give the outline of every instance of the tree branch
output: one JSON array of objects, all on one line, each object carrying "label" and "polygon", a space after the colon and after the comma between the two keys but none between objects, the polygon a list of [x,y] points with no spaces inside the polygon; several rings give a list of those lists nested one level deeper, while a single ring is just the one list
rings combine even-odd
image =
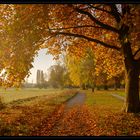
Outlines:
[{"label": "tree branch", "polygon": [[103,28],[98,26],[86,25],[80,25],[82,26],[77,26],[64,28],[49,28],[49,30],[60,30],[67,29],[78,28],[91,27],[105,29]]},{"label": "tree branch", "polygon": [[96,7],[90,4],[87,4],[92,8],[97,9],[97,10],[105,12],[113,16],[118,23],[119,23],[121,19],[120,16],[121,16],[118,11],[115,4],[108,4],[109,7],[110,5],[111,11],[108,11],[98,7]]},{"label": "tree branch", "polygon": [[120,33],[118,32],[120,31],[115,28],[109,25],[103,23],[98,20],[89,13],[90,12],[84,11],[78,8],[74,8],[76,11],[82,14],[85,14],[86,15],[93,21],[97,24],[101,26],[103,28],[116,33]]},{"label": "tree branch", "polygon": [[48,37],[48,38],[44,40],[46,42],[50,40],[52,38],[56,36],[55,34],[52,35]]},{"label": "tree branch", "polygon": [[112,4],[108,6],[112,7],[111,8],[111,12],[115,19],[116,19],[116,20],[118,24],[121,20],[121,16],[117,9],[116,5],[114,4]]},{"label": "tree branch", "polygon": [[92,38],[82,35],[70,33],[62,32],[56,32],[55,35],[64,35],[69,36],[82,38],[92,42],[98,43],[104,46],[105,47],[117,50],[117,51],[121,51],[119,50],[121,49],[115,46],[110,45],[106,43],[96,39]]},{"label": "tree branch", "polygon": [[133,55],[134,58],[140,50],[140,47]]},{"label": "tree branch", "polygon": [[112,15],[112,13],[111,12],[98,7],[96,7],[90,4],[88,4],[90,7],[96,9],[107,13]]}]

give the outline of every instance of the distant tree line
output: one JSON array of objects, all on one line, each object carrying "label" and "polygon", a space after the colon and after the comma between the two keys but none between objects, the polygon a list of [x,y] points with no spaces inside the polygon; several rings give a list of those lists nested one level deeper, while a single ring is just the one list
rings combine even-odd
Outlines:
[{"label": "distant tree line", "polygon": [[[42,70],[37,70],[36,79],[36,87],[41,88],[67,88],[72,87],[72,83],[69,77],[68,71],[67,71],[65,66],[61,64],[54,64],[56,65],[52,65],[48,70],[48,75],[45,74],[45,72],[44,74]],[[75,87],[74,85],[73,87]]]},{"label": "distant tree line", "polygon": [[54,65],[53,65],[48,69],[48,73],[47,74],[45,73],[41,70],[37,70],[36,79],[36,87],[39,88],[76,88],[87,89],[91,88],[94,93],[94,89],[101,90],[108,90],[109,88],[117,90],[117,89],[124,88],[124,73],[121,74],[108,79],[107,74],[103,72],[98,75],[95,74],[95,64],[93,57],[95,57],[91,54],[89,49],[88,52],[89,55],[80,60],[76,59],[73,57],[66,57],[65,55],[65,60],[63,60],[63,65],[62,63],[58,63]]},{"label": "distant tree line", "polygon": [[42,70],[37,70],[36,81],[36,87],[41,88],[47,88],[48,87],[47,83],[48,84],[46,80],[45,79],[46,74],[42,72],[44,71]]}]

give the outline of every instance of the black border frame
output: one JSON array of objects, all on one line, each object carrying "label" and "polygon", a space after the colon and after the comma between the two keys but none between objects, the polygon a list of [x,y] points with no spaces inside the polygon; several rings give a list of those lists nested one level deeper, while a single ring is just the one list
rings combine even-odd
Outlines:
[{"label": "black border frame", "polygon": [[0,4],[60,4],[69,3],[67,4],[74,3],[72,4],[76,3],[74,4],[79,3],[84,3],[82,4],[86,3],[84,4],[89,3],[111,3],[109,4],[114,3],[118,4],[121,3],[133,3],[137,4],[140,3],[140,0],[63,0],[65,1],[61,0],[0,0]]},{"label": "black border frame", "polygon": [[[63,0],[65,1],[61,0],[0,0],[0,4],[75,4],[80,3],[78,4],[84,3],[82,4],[93,3],[104,3],[113,4],[111,3],[120,4],[125,3],[136,4],[140,4],[140,0]],[[4,140],[7,139],[15,139],[13,140],[20,139],[27,139],[25,140],[30,139],[35,139],[33,140],[40,139],[62,139],[60,140],[67,139],[69,140],[74,139],[87,139],[85,140],[92,139],[112,139],[110,140],[115,139],[140,139],[140,136],[0,136],[0,139]]]}]

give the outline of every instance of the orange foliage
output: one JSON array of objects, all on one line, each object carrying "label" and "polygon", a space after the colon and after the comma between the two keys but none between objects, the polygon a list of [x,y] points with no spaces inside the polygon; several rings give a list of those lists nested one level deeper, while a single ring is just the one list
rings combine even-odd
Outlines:
[{"label": "orange foliage", "polygon": [[[1,39],[0,41],[1,47],[0,54],[1,58],[1,63],[0,70],[6,69],[7,74],[5,72],[6,78],[3,82],[12,84],[6,86],[18,85],[22,82],[25,76],[29,74],[29,69],[32,67],[31,62],[33,62],[35,55],[40,48],[48,48],[50,53],[59,58],[59,54],[66,50],[75,55],[79,57],[83,57],[85,47],[90,47],[94,48],[93,51],[96,57],[97,67],[96,69],[98,74],[101,70],[101,69],[111,76],[116,76],[124,71],[124,54],[122,44],[122,42],[129,41],[132,43],[131,49],[135,59],[139,60],[139,43],[138,39],[139,35],[139,6],[133,5],[122,4],[120,9],[115,9],[114,5],[98,4],[49,4],[45,5],[41,4],[37,5],[36,4],[24,5],[20,5],[17,4],[13,5],[1,5],[1,18],[0,35]],[[121,28],[124,24],[128,25],[130,29],[129,37],[124,35],[125,40],[121,37],[123,29]],[[123,11],[127,6],[130,7],[130,14],[121,12],[121,7]],[[102,46],[107,47],[103,48]]]}]

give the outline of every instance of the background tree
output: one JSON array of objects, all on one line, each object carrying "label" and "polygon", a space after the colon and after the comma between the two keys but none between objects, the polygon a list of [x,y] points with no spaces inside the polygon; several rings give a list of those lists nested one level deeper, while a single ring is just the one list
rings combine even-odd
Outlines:
[{"label": "background tree", "polygon": [[37,70],[37,74],[36,78],[37,76],[36,81],[37,87],[42,88],[48,87],[47,86],[47,84],[45,80],[43,71],[41,70]]},{"label": "background tree", "polygon": [[36,82],[38,86],[40,83],[40,70],[37,70]]},{"label": "background tree", "polygon": [[49,74],[50,72],[49,76],[49,80],[48,81],[50,85],[54,88],[63,88],[64,86],[64,79],[65,69],[62,65],[58,64],[54,65],[49,68]]},{"label": "background tree", "polygon": [[66,56],[66,66],[68,69],[70,76],[70,78],[73,83],[73,85],[83,87],[81,88],[86,89],[88,85],[89,86],[92,87],[93,92],[94,90],[94,86],[95,82],[94,84],[95,74],[95,65],[93,51],[92,53],[91,48],[87,48],[86,50],[85,48],[85,52],[83,56],[78,58],[76,54],[74,56],[73,53],[67,51]]},{"label": "background tree", "polygon": [[42,85],[45,81],[44,78],[44,74],[42,70],[40,72],[40,82]]},{"label": "background tree", "polygon": [[101,74],[100,72],[100,74],[96,76],[96,83],[97,89],[103,88],[104,90],[108,90],[108,82],[109,80],[107,78],[107,74],[102,72]]}]

